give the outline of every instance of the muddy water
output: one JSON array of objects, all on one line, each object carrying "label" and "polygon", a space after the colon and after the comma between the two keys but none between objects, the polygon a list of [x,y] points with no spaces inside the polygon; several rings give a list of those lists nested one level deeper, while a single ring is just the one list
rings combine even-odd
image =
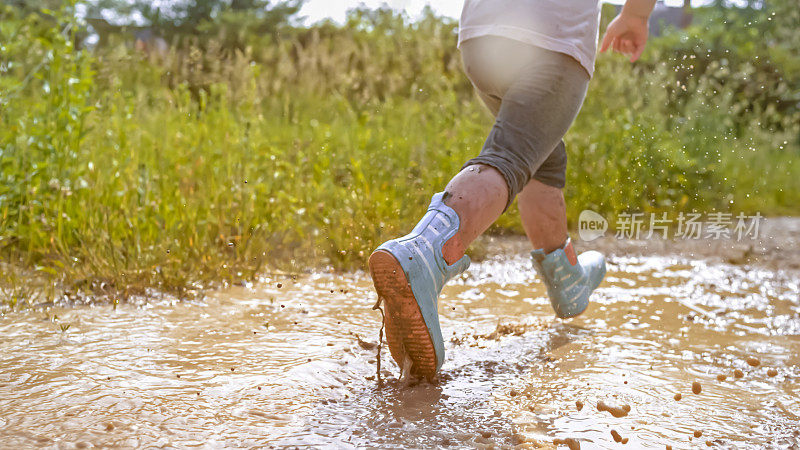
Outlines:
[{"label": "muddy water", "polygon": [[[542,286],[533,276],[528,259],[521,255],[478,263],[444,291],[440,309],[449,352],[438,384],[402,385],[386,350],[382,356],[385,384],[381,390],[374,379],[378,313],[369,309],[376,299],[364,273],[275,276],[257,284],[216,293],[199,302],[173,302],[152,299],[148,304],[45,309],[4,315],[0,320],[0,442],[3,447],[173,446],[184,447],[384,446],[389,447],[552,445],[554,439],[574,438],[585,448],[609,448],[619,439],[633,448],[689,448],[709,444],[722,447],[790,447],[800,440],[800,288],[797,277],[778,272],[664,258],[611,258],[608,276],[585,315],[569,321],[554,320]],[[621,418],[596,408],[599,402],[626,412]],[[701,394],[692,393],[692,383],[700,382]],[[747,357],[758,358],[758,367],[747,363]]]}]

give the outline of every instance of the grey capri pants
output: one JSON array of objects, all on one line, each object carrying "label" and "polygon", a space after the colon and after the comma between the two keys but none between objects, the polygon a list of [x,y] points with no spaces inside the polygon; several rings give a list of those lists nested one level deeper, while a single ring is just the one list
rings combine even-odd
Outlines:
[{"label": "grey capri pants", "polygon": [[506,180],[509,191],[507,209],[521,190],[533,179],[560,189],[565,186],[567,158],[563,137],[577,116],[586,94],[590,77],[587,71],[573,58],[567,55],[502,37],[484,36],[463,41],[460,46],[464,69],[479,95],[496,120],[479,155],[465,163],[463,167],[479,164],[488,165],[498,170]]}]

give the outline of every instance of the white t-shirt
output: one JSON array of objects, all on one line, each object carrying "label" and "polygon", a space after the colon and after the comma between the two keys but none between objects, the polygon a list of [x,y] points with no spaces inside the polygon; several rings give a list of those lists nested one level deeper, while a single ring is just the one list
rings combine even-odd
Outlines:
[{"label": "white t-shirt", "polygon": [[597,48],[600,13],[600,0],[465,0],[460,21],[459,36],[459,45],[468,39],[488,35],[505,37],[572,56],[592,75]]}]

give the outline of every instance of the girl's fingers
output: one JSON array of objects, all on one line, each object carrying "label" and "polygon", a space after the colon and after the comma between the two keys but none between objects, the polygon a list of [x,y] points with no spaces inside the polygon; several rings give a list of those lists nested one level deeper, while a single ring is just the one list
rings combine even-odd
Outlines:
[{"label": "girl's fingers", "polygon": [[645,47],[645,45],[638,45],[632,55],[630,61],[633,62],[639,59],[639,58],[643,52]]},{"label": "girl's fingers", "polygon": [[631,62],[636,61],[641,55],[644,49],[644,45],[641,45],[628,37],[622,38],[613,27],[609,27],[602,39],[599,51],[604,52],[611,48],[615,52],[628,55]]},{"label": "girl's fingers", "polygon": [[605,52],[615,39],[614,36],[613,32],[607,30],[602,40],[600,48],[600,53]]},{"label": "girl's fingers", "polygon": [[622,39],[620,44],[620,48],[622,53],[627,55],[631,55],[635,52],[635,47],[632,41],[628,39]]}]

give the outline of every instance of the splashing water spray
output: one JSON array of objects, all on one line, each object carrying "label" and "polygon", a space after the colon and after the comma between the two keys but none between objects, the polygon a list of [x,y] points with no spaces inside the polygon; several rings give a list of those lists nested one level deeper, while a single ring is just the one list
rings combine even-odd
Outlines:
[{"label": "splashing water spray", "polygon": [[372,310],[379,310],[381,314],[382,319],[381,326],[379,332],[379,338],[377,347],[376,368],[376,377],[379,389],[382,387],[381,368],[381,357],[382,343],[384,331],[385,323],[385,314],[382,308],[381,309],[382,298],[378,297],[378,299],[375,304],[372,308]]}]

